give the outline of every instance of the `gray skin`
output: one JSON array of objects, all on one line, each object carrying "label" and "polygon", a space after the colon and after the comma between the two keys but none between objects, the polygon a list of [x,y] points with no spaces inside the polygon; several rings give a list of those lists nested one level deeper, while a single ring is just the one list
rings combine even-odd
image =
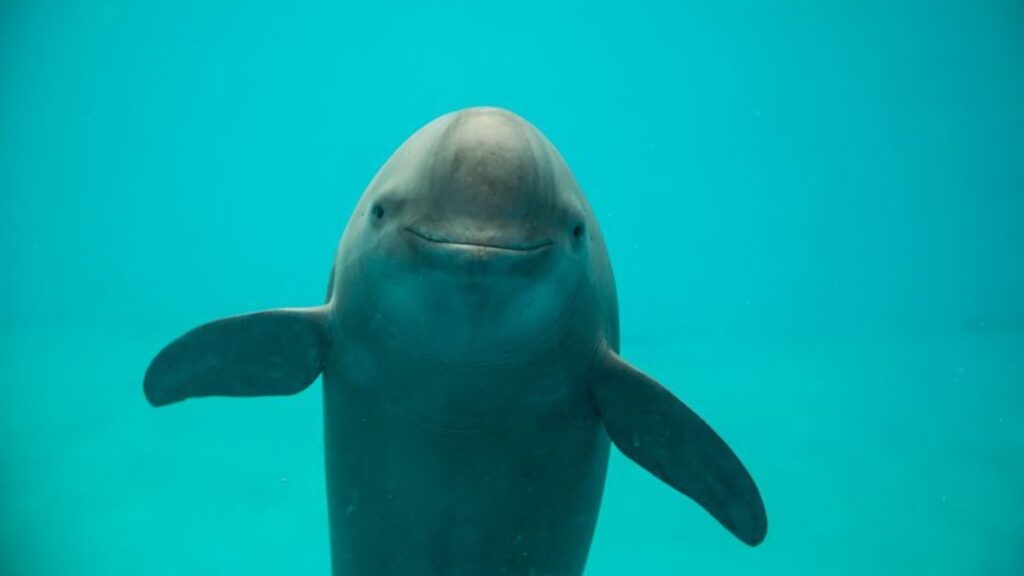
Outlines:
[{"label": "gray skin", "polygon": [[212,322],[187,333],[160,352],[147,371],[144,386],[148,400],[158,406],[202,395],[246,396],[292,394],[304,389],[323,373],[326,461],[333,573],[337,576],[422,575],[581,575],[600,506],[611,440],[631,459],[694,500],[745,543],[756,545],[764,538],[768,521],[757,488],[742,464],[718,435],[669,391],[619,358],[617,299],[609,259],[593,212],[561,156],[536,128],[511,112],[493,108],[472,108],[442,116],[418,131],[396,151],[368,186],[351,217],[338,247],[325,306],[266,311]]}]

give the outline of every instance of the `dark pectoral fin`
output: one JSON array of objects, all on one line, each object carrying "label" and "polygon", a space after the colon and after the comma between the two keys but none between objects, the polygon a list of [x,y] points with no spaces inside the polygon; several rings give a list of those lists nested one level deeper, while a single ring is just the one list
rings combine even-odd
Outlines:
[{"label": "dark pectoral fin", "polygon": [[325,307],[279,309],[221,319],[195,328],[171,343],[154,358],[145,375],[144,388],[147,399],[156,407],[198,396],[250,396],[295,394],[308,387],[320,373],[330,347],[330,338]]},{"label": "dark pectoral fin", "polygon": [[742,541],[755,546],[763,540],[767,529],[766,512],[759,492],[752,478],[732,450],[700,417],[660,384],[631,366],[609,350],[591,385],[592,394],[610,436],[617,447],[631,459],[668,484],[693,499]]}]

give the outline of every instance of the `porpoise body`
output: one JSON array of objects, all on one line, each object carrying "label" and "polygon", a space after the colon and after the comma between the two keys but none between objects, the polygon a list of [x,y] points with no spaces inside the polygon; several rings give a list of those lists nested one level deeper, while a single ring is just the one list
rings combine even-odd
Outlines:
[{"label": "porpoise body", "polygon": [[577,576],[583,573],[602,497],[610,443],[666,483],[693,499],[742,541],[755,546],[765,537],[768,520],[756,485],[735,454],[705,422],[664,387],[619,357],[618,307],[612,270],[596,217],[561,155],[533,125],[505,109],[470,108],[442,116],[419,130],[400,147],[375,176],[353,212],[339,244],[324,306],[284,308],[222,319],[194,329],[164,348],[151,363],[143,383],[148,400],[157,407],[193,397],[286,395],[303,391],[322,373],[327,482],[334,576],[430,575],[447,576]]}]

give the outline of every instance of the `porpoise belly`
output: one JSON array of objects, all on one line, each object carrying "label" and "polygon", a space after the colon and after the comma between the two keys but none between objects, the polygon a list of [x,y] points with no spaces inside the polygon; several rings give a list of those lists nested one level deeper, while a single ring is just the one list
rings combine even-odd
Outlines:
[{"label": "porpoise belly", "polygon": [[357,385],[339,375],[338,380],[328,379],[324,391],[326,461],[333,576],[488,576],[497,575],[574,576],[582,573],[600,505],[610,441],[592,408],[580,397],[567,397],[542,409],[489,428],[459,431],[411,420],[367,386]]}]

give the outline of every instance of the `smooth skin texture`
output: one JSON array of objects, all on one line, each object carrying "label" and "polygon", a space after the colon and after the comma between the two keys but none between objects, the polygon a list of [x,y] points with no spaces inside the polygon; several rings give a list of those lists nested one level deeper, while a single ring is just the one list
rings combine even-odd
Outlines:
[{"label": "smooth skin texture", "polygon": [[366,189],[341,238],[324,306],[273,310],[223,319],[198,327],[167,346],[151,363],[143,382],[147,398],[156,407],[198,396],[284,395],[298,393],[323,374],[326,461],[333,572],[336,576],[423,575],[580,575],[583,571],[600,505],[611,443],[656,477],[694,500],[744,543],[757,546],[767,534],[766,512],[755,484],[735,454],[705,422],[664,387],[619,357],[618,310],[613,273],[595,216],[560,154],[536,128],[512,112],[495,108],[470,108],[442,116],[419,130],[396,151]]}]

